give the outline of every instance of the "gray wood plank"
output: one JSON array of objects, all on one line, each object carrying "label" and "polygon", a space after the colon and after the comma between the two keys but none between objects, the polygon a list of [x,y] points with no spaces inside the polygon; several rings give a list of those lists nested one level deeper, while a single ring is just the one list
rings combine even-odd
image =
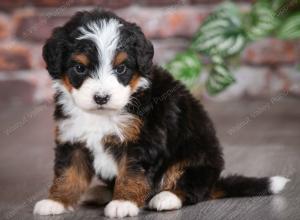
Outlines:
[{"label": "gray wood plank", "polygon": [[[147,220],[158,219],[168,220],[183,219],[201,219],[205,220],[232,219],[300,219],[300,181],[299,177],[300,157],[300,104],[299,100],[286,97],[272,105],[270,99],[233,101],[221,103],[204,103],[215,123],[220,139],[223,144],[226,163],[226,168],[224,175],[231,173],[238,173],[253,176],[265,176],[282,175],[292,179],[284,192],[276,196],[247,198],[227,199],[203,202],[193,206],[185,207],[181,210],[158,213],[144,210],[141,215],[131,219],[143,219]],[[45,106],[36,114],[31,117],[27,116],[25,123],[21,123],[8,135],[4,132],[23,120],[25,116],[35,111],[38,107],[20,106],[1,110],[0,118],[1,122],[0,186],[0,218],[5,220],[14,219],[43,219],[47,220],[76,219],[103,219],[103,208],[99,207],[93,208],[80,207],[76,212],[57,216],[32,216],[32,209],[35,202],[47,195],[47,191],[52,179],[53,153],[53,137],[52,107]],[[234,132],[230,132],[244,121],[250,116],[250,120]],[[267,105],[271,105],[259,114],[253,114]]]}]

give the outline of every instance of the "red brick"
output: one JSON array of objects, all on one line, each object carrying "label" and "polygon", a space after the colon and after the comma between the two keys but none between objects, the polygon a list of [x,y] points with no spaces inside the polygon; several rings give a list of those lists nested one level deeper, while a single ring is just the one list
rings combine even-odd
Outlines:
[{"label": "red brick", "polygon": [[[124,18],[139,24],[145,32],[147,36],[154,38],[179,37],[190,37],[195,33],[204,17],[209,13],[208,10],[200,10],[199,8],[174,6],[175,7],[169,7],[164,10],[153,8],[146,8],[134,7],[119,11],[119,15]],[[19,14],[16,17],[16,33],[17,37],[23,40],[34,41],[43,41],[49,37],[53,28],[64,24],[70,16],[64,16],[70,12],[62,7],[62,8],[46,14],[44,13],[36,14],[34,11],[29,13]]]},{"label": "red brick", "polygon": [[8,10],[13,9],[17,7],[20,7],[30,4],[31,0],[1,0],[0,3],[0,10]]},{"label": "red brick", "polygon": [[31,56],[30,51],[28,48],[18,45],[13,45],[13,44],[8,46],[0,48],[0,70],[5,71],[22,70],[31,68]]},{"label": "red brick", "polygon": [[200,10],[199,8],[191,7],[180,7],[172,6],[174,7],[169,7],[163,10],[155,8],[131,8],[127,10],[124,10],[119,13],[120,16],[132,22],[135,22],[142,27],[143,30],[146,35],[151,38],[158,38],[181,37],[192,37],[193,35],[199,27],[200,24],[210,11],[208,10]]},{"label": "red brick", "polygon": [[191,0],[189,1],[193,4],[211,4],[220,3],[223,1],[221,0]]},{"label": "red brick", "polygon": [[[64,5],[72,6],[76,4],[79,1],[75,0],[63,0],[65,1],[57,0],[31,0],[33,1],[33,5],[37,6],[48,7],[60,7]],[[93,3],[93,0],[88,0],[84,1],[80,1],[82,2],[86,2],[86,4],[90,4]]]},{"label": "red brick", "polygon": [[59,9],[51,11],[47,13],[36,14],[33,12],[26,13],[22,14],[18,14],[15,19],[16,21],[16,37],[23,40],[30,41],[43,41],[49,37],[50,37],[52,31],[55,27],[63,25],[67,20],[68,20],[69,16],[64,16],[64,8],[61,8],[61,10]]},{"label": "red brick", "polygon": [[37,6],[48,7],[58,7],[63,5],[63,4],[71,6],[94,6],[108,8],[119,8],[128,6],[133,3],[131,2],[134,0],[117,0],[119,1],[113,0],[114,1],[108,0],[67,0],[62,2],[61,0],[33,0],[33,4]]},{"label": "red brick", "polygon": [[143,1],[138,1],[140,4],[148,6],[158,6],[175,5],[184,5],[188,4],[188,0],[141,0]]},{"label": "red brick", "polygon": [[95,5],[98,5],[96,6],[101,7],[113,9],[121,8],[129,6],[132,4],[133,4],[133,0],[120,0],[116,1],[108,0],[99,0],[101,1],[96,1]]},{"label": "red brick", "polygon": [[11,26],[11,25],[8,18],[2,15],[0,15],[0,39],[3,39],[9,36],[10,34],[10,30],[9,26]]},{"label": "red brick", "polygon": [[248,64],[255,65],[263,65],[284,64],[292,64],[296,62],[300,57],[300,53],[296,46],[300,43],[295,42],[283,41],[276,39],[269,38],[253,43],[246,48],[242,56],[243,61]]}]

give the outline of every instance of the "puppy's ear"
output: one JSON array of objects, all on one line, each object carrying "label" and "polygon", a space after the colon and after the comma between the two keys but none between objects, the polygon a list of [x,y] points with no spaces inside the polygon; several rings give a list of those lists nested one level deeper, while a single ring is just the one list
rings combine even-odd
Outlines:
[{"label": "puppy's ear", "polygon": [[135,45],[136,55],[137,64],[140,72],[143,74],[148,75],[151,71],[152,66],[153,62],[152,62],[154,54],[154,51],[152,43],[147,39],[141,30],[137,25],[133,24],[133,28],[136,39]]},{"label": "puppy's ear", "polygon": [[66,61],[67,55],[69,51],[69,43],[67,40],[67,35],[63,29],[63,28],[59,27],[54,30],[52,36],[46,42],[43,48],[43,57],[46,63],[47,69],[49,73],[53,79],[57,79],[61,78],[61,77],[63,70],[64,65]]}]

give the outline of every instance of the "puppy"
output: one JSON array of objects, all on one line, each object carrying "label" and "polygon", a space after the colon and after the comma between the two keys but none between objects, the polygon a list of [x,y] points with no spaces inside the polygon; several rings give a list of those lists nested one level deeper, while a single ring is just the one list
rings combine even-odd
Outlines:
[{"label": "puppy", "polygon": [[73,210],[81,196],[88,188],[93,177],[96,176],[106,183],[113,192],[113,197],[103,210],[106,217],[136,216],[141,208],[145,207],[158,211],[179,209],[183,206],[217,198],[263,195],[270,195],[280,192],[289,180],[280,176],[260,178],[252,178],[240,176],[219,177],[224,167],[222,151],[212,123],[201,105],[180,82],[175,80],[168,72],[152,63],[154,51],[151,42],[147,40],[139,27],[135,24],[126,21],[110,12],[98,10],[78,12],[63,26],[55,29],[43,48],[43,55],[55,89],[55,108],[54,117],[56,125],[55,132],[56,147],[55,152],[54,179],[47,199],[37,202],[33,213],[41,215],[59,214]]}]

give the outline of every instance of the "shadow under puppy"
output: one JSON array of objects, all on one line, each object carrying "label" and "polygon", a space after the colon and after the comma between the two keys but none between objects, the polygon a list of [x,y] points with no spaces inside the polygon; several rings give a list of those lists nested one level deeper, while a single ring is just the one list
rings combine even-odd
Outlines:
[{"label": "shadow under puppy", "polygon": [[176,81],[168,72],[152,64],[154,51],[151,42],[147,40],[139,27],[135,24],[127,22],[110,12],[99,10],[77,12],[64,26],[55,29],[43,48],[43,55],[55,89],[55,129],[56,141],[54,174],[54,179],[47,199],[37,202],[33,213],[43,215],[59,214],[73,210],[82,195],[88,188],[93,177],[98,176],[113,192],[113,198],[105,207],[104,214],[109,217],[137,216],[140,208],[147,207],[157,211],[178,209],[186,205],[217,198],[264,195],[268,195],[280,192],[289,179],[280,176],[260,178],[252,178],[240,176],[219,177],[224,165],[222,152],[211,121],[201,105],[180,82]]}]

